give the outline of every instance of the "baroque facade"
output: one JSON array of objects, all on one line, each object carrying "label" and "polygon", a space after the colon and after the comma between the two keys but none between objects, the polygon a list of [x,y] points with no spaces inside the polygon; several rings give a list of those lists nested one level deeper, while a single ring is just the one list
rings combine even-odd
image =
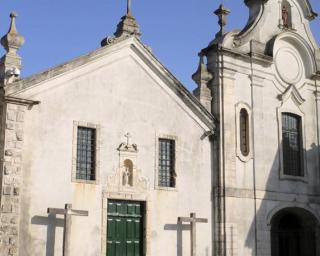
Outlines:
[{"label": "baroque facade", "polygon": [[[141,32],[128,4],[127,14],[122,17],[114,36],[103,39],[99,49],[61,65],[27,78],[20,78],[21,60],[18,51],[25,41],[16,28],[16,14],[12,12],[10,30],[0,41],[7,53],[0,60],[1,106],[0,146],[1,161],[0,255],[38,256],[48,255],[75,255],[79,256],[178,255],[191,255],[242,256],[320,256],[320,147],[320,52],[308,24],[316,17],[308,0],[246,0],[250,12],[248,23],[242,30],[224,31],[229,10],[222,5],[215,11],[221,28],[212,42],[199,53],[199,66],[193,77],[198,87],[192,94],[166,69],[140,39]],[[194,212],[199,219],[185,218]]]}]

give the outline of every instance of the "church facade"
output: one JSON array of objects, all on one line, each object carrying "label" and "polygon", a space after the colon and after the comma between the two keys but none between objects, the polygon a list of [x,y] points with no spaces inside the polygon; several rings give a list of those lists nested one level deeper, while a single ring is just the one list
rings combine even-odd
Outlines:
[{"label": "church facade", "polygon": [[244,256],[316,256],[320,255],[320,66],[319,48],[310,30],[309,24],[316,16],[308,0],[247,0],[246,4],[250,11],[248,23],[242,30],[224,31],[229,10],[222,5],[215,11],[221,28],[209,46],[201,50],[199,66],[193,77],[198,87],[192,94],[166,69],[140,39],[140,29],[132,13],[129,0],[127,13],[121,19],[114,36],[103,39],[99,49],[39,74],[26,78],[20,77],[21,61],[18,51],[25,39],[16,30],[16,14],[12,12],[9,32],[0,40],[6,51],[0,62],[1,104],[1,178],[0,255],[129,256],[187,255]]}]

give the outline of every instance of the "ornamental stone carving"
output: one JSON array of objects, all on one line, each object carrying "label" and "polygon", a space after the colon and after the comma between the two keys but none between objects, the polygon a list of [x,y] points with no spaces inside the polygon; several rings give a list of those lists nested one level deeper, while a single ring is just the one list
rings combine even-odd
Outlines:
[{"label": "ornamental stone carving", "polygon": [[130,141],[131,136],[128,132],[125,136],[127,141],[120,144],[118,148],[119,156],[119,166],[115,173],[107,177],[107,187],[106,192],[110,192],[130,194],[139,194],[143,193],[148,190],[149,184],[148,179],[141,175],[141,171],[137,169],[137,158],[138,148],[136,144],[131,144]]}]

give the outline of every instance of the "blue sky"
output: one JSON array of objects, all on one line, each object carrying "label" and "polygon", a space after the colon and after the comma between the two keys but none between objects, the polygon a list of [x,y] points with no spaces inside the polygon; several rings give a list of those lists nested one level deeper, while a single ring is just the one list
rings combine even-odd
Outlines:
[{"label": "blue sky", "polygon": [[[9,24],[9,13],[13,10],[17,11],[19,15],[17,22],[19,32],[25,37],[26,41],[19,54],[23,57],[23,77],[28,76],[64,62],[100,47],[100,41],[107,35],[111,35],[115,30],[116,26],[126,9],[126,0],[79,0],[75,1],[61,0],[34,0],[30,1],[12,0],[2,0],[0,15],[0,32],[2,36],[7,32]],[[133,13],[140,25],[142,33],[142,41],[151,47],[159,60],[189,88],[193,89],[195,85],[191,79],[191,75],[196,70],[198,61],[197,53],[211,41],[218,29],[217,18],[212,13],[221,2],[216,0],[163,0],[159,1],[145,0],[132,0]],[[224,0],[225,5],[231,9],[227,29],[242,28],[247,21],[248,11],[242,0]],[[312,22],[311,27],[318,42],[320,42],[320,18]],[[320,0],[311,0],[314,10],[320,14]],[[0,49],[0,54],[4,55],[4,50]]]}]

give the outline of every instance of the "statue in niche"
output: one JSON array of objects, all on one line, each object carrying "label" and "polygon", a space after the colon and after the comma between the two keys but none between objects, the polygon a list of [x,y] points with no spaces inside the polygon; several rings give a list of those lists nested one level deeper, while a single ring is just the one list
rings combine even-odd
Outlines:
[{"label": "statue in niche", "polygon": [[291,14],[291,7],[288,1],[287,0],[283,0],[282,3],[282,12],[281,10],[282,16],[282,24],[283,28],[288,29],[292,27]]},{"label": "statue in niche", "polygon": [[283,27],[285,28],[289,28],[289,13],[286,6],[284,4],[282,8],[282,13]]},{"label": "statue in niche", "polygon": [[133,166],[132,161],[127,159],[127,160],[124,161],[124,168],[123,175],[122,180],[123,178],[123,183],[122,185],[126,187],[132,187],[133,185]]}]

